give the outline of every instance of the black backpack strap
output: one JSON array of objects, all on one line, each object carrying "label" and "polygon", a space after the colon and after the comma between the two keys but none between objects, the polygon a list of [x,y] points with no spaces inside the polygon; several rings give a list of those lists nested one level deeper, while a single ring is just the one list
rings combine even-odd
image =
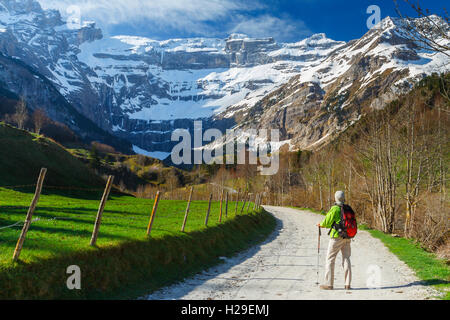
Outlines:
[{"label": "black backpack strap", "polygon": [[330,234],[335,225],[335,223],[334,221],[330,228],[327,234],[327,235],[331,235]]}]

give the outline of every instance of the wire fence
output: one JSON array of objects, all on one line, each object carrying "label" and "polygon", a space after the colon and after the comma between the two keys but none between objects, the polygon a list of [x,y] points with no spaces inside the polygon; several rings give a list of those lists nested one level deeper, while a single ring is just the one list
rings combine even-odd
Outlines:
[{"label": "wire fence", "polygon": [[[25,220],[15,222],[4,226],[0,226],[0,232],[10,229],[22,230],[14,255],[13,259],[17,260],[29,227],[36,222],[65,221],[75,220],[75,217],[63,217],[59,216],[41,217],[32,217],[40,197],[43,190],[53,190],[93,192],[104,192],[98,209],[91,241],[91,245],[95,245],[101,222],[102,214],[105,209],[106,203],[110,197],[110,193],[114,176],[109,176],[106,189],[95,188],[64,186],[42,186],[45,178],[46,169],[42,169],[38,182],[35,184],[29,184],[0,186],[0,189],[14,189],[35,188],[34,196]],[[223,196],[224,192],[231,192],[225,187],[222,188],[220,200],[212,202],[212,198],[213,192],[208,193],[203,191],[197,194],[195,201],[192,201],[193,187],[187,201],[186,208],[183,208],[181,202],[179,208],[174,209],[160,208],[157,214],[155,206],[151,216],[149,224],[156,220],[160,220],[177,217],[181,219],[184,214],[184,219],[181,231],[183,232],[189,212],[191,208],[191,201],[194,207],[200,202],[206,203],[209,199],[208,212],[204,214],[209,216],[211,210],[220,216],[219,223],[222,223],[222,216],[226,217],[248,212],[250,205],[250,193],[243,193],[242,197],[238,191],[235,197],[235,201],[229,199],[234,197]],[[156,200],[146,198],[140,203],[125,201],[111,200],[115,206],[125,206],[142,207],[150,208],[154,205]],[[119,220],[142,220],[150,218],[148,214],[142,214],[137,216],[136,212],[131,216],[118,216],[118,211],[108,216],[108,221]],[[262,200],[262,195],[258,194],[254,194],[254,200],[253,209],[261,207]],[[7,200],[21,202],[28,201],[28,197],[15,197],[9,196]],[[76,201],[73,203],[68,203],[66,213],[74,208],[69,205],[77,205]],[[9,206],[11,208],[26,209],[25,205]],[[163,193],[158,190],[159,197],[158,202],[165,197]],[[86,207],[85,211],[96,211],[91,207]],[[119,214],[130,214],[130,212],[125,211]],[[204,201],[205,195],[208,195],[208,200]],[[207,218],[204,225],[207,225],[208,220]],[[147,235],[150,235],[149,230],[147,230]]]},{"label": "wire fence", "polygon": [[[31,223],[33,223],[41,221],[48,221],[65,220],[73,220],[73,218],[59,217],[44,218],[38,217],[31,220]],[[5,226],[0,227],[0,230],[16,227],[23,227],[25,221],[19,221],[11,225]]]}]

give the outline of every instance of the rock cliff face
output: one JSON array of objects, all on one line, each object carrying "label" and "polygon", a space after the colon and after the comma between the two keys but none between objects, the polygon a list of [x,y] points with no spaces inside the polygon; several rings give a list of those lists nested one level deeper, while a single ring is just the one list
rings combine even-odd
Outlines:
[{"label": "rock cliff face", "polygon": [[[109,129],[117,135],[127,139],[140,148],[151,151],[170,152],[174,144],[170,140],[171,132],[178,127],[192,129],[194,120],[203,119],[205,129],[212,126],[223,130],[235,125],[238,119],[228,112],[226,117],[213,118],[214,115],[226,110],[231,106],[240,110],[240,105],[253,103],[297,74],[306,66],[317,65],[329,53],[345,43],[327,39],[325,35],[321,34],[295,44],[278,44],[272,39],[252,39],[240,34],[233,34],[227,39],[178,39],[163,41],[157,41],[141,38],[120,36],[84,44],[80,46],[81,52],[78,56],[79,60],[87,65],[95,65],[93,76],[89,78],[92,87],[101,93],[102,105],[109,106],[101,117],[103,126]],[[71,96],[70,101],[76,101],[78,92]]]},{"label": "rock cliff face", "polygon": [[[169,153],[174,145],[170,140],[172,131],[177,128],[192,128],[194,119],[204,119],[204,128],[215,127],[223,130],[230,127],[249,128],[282,128],[282,138],[291,144],[293,148],[313,148],[320,145],[360,116],[368,108],[378,108],[401,92],[409,89],[414,79],[435,71],[445,71],[449,64],[441,55],[430,55],[404,39],[399,31],[400,21],[389,19],[384,20],[379,29],[370,31],[360,39],[348,43],[331,40],[323,34],[317,34],[296,43],[277,43],[274,38],[253,39],[241,34],[232,34],[228,39],[215,39],[199,38],[158,41],[141,37],[125,36],[104,37],[94,22],[86,22],[76,28],[69,28],[56,10],[43,10],[35,0],[0,0],[0,52],[6,57],[27,65],[32,71],[41,76],[78,112],[91,120],[102,129],[135,145],[135,150]],[[18,95],[27,97],[32,107],[43,103],[37,86],[10,76],[13,71],[1,69],[0,76],[6,87]],[[52,116],[62,118],[51,106],[45,106]]]}]

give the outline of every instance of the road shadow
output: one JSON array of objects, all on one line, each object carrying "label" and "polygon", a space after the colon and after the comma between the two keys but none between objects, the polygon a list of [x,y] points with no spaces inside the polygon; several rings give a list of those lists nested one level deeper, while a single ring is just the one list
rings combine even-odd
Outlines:
[{"label": "road shadow", "polygon": [[[442,284],[450,284],[450,281],[448,281],[440,279],[431,279],[429,280],[421,280],[402,285],[390,286],[375,287],[371,288],[366,287],[358,288],[351,288],[351,291],[366,290],[394,289],[398,289],[407,288],[415,286],[430,286]],[[336,290],[346,290],[342,288],[337,288],[339,289],[333,289]]]},{"label": "road shadow", "polygon": [[[234,267],[253,257],[260,251],[261,247],[275,240],[280,234],[280,232],[283,228],[283,222],[268,212],[268,213],[272,215],[276,221],[275,229],[272,232],[265,240],[245,250],[240,252],[233,256],[227,258],[224,262],[202,271],[191,277],[179,282],[177,282],[164,288],[154,291],[143,296],[139,299],[157,300],[160,296],[162,300],[181,299],[192,291],[197,287],[202,285],[211,279],[218,278],[219,274],[227,272]],[[231,278],[220,278],[221,279],[234,281],[249,280],[252,278],[247,279]],[[299,279],[285,279],[283,280],[302,281]],[[176,290],[171,290],[173,286],[177,286]],[[156,295],[156,298],[151,297],[151,295]]]}]

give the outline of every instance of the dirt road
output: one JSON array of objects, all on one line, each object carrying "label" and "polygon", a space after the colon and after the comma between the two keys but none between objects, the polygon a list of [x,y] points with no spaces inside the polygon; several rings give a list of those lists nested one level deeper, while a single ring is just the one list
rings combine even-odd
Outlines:
[{"label": "dirt road", "polygon": [[[229,300],[252,299],[284,299],[315,299],[424,299],[437,294],[434,290],[421,284],[412,271],[383,245],[380,240],[371,237],[369,233],[360,230],[352,243],[352,252],[351,261],[353,273],[352,290],[348,291],[344,290],[344,280],[340,253],[336,261],[335,276],[335,291],[321,291],[317,284],[317,225],[324,217],[313,213],[287,208],[266,206],[265,209],[278,219],[277,230],[263,243],[229,259],[223,258],[225,262],[181,283],[165,288],[146,297],[143,299],[225,299]],[[320,259],[320,283],[323,281],[325,258],[329,239],[326,233],[322,231]]]}]

